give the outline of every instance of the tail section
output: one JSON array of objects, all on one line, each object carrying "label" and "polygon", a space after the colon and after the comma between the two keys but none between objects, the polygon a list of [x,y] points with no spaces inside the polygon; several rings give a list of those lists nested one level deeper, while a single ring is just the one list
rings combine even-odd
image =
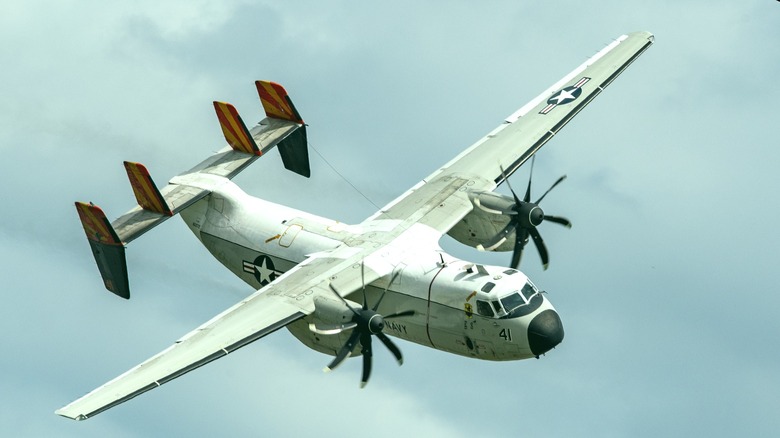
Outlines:
[{"label": "tail section", "polygon": [[76,207],[106,288],[117,295],[127,299],[130,297],[125,254],[125,245],[209,194],[226,179],[231,179],[262,155],[274,147],[279,148],[285,168],[307,177],[310,173],[305,125],[284,88],[280,84],[264,81],[257,81],[256,85],[267,116],[250,130],[246,126],[233,105],[221,102],[214,102],[214,106],[222,131],[229,146],[222,149],[191,169],[171,179],[167,185],[158,189],[145,166],[134,162],[124,162],[125,168],[138,205],[112,222],[108,221],[102,210],[95,205],[77,202]]},{"label": "tail section", "polygon": [[105,285],[106,289],[125,299],[129,299],[129,286],[124,245],[101,209],[95,205],[77,202],[75,204],[83,227]]}]

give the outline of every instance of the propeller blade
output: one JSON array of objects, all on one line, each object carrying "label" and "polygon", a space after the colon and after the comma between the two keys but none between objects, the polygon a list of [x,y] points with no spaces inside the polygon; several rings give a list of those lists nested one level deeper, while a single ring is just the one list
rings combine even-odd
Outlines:
[{"label": "propeller blade", "polygon": [[516,204],[520,204],[520,200],[513,189],[508,179],[502,166],[500,166],[501,173],[504,180],[507,184],[507,186],[512,194],[514,198]]},{"label": "propeller blade", "polygon": [[358,330],[355,330],[333,360],[323,371],[327,372],[331,371],[337,367],[351,352],[354,348],[360,333]]},{"label": "propeller blade", "polygon": [[363,345],[362,352],[363,362],[363,366],[361,382],[361,388],[364,388],[366,385],[370,376],[372,365],[372,356],[371,339],[371,335],[365,333],[361,338],[361,344]]},{"label": "propeller blade", "polygon": [[529,230],[532,238],[541,258],[543,266],[545,270],[548,268],[549,262],[549,255],[543,240],[541,236],[538,231],[534,228]]},{"label": "propeller blade", "polygon": [[350,323],[333,325],[318,326],[314,323],[310,323],[309,326],[310,331],[318,334],[327,335],[337,334],[347,330],[355,328],[358,325],[354,322],[348,322]]},{"label": "propeller blade", "polygon": [[407,310],[405,311],[399,312],[388,315],[383,317],[385,320],[399,317],[412,316],[416,314],[417,313],[413,310]]},{"label": "propeller blade", "polygon": [[391,352],[395,357],[400,367],[403,363],[403,358],[400,350],[387,336],[382,333],[377,333],[376,335],[380,340]]},{"label": "propeller blade", "polygon": [[550,191],[567,178],[567,177],[568,176],[564,175],[557,180],[556,181],[536,202],[536,204],[539,204],[542,200]]},{"label": "propeller blade", "polygon": [[361,259],[361,280],[362,290],[363,302],[362,309],[367,311],[368,307],[366,293],[365,277],[364,268],[364,261],[365,260]]},{"label": "propeller blade", "polygon": [[528,240],[528,231],[523,228],[518,228],[516,231],[516,237],[515,244],[513,252],[512,259],[510,266],[511,268],[518,269],[520,262],[522,258],[522,254],[525,246]]},{"label": "propeller blade", "polygon": [[372,309],[372,310],[376,312],[383,299],[389,288],[398,276],[400,273],[400,271],[396,271],[393,275],[389,283],[388,284],[385,288],[382,294],[375,305]]},{"label": "propeller blade", "polygon": [[354,313],[356,317],[360,318],[360,314],[351,306],[349,304],[346,300],[346,299],[341,296],[336,290],[331,283],[330,285],[329,283],[329,287],[333,292],[346,306],[348,308]]},{"label": "propeller blade", "polygon": [[572,223],[567,219],[563,217],[545,215],[543,220],[559,224],[565,226],[566,228],[570,228],[572,227]]},{"label": "propeller blade", "polygon": [[531,186],[533,171],[535,160],[535,155],[532,156],[532,161],[530,169],[529,180],[529,181],[525,195],[523,200],[527,203],[530,202],[531,194]]}]

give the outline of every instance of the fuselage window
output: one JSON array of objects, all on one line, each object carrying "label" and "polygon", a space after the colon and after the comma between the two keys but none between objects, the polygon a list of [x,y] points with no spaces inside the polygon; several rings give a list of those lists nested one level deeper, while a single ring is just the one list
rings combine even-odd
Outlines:
[{"label": "fuselage window", "polygon": [[487,301],[477,300],[477,312],[481,315],[491,317],[495,316],[493,311]]}]

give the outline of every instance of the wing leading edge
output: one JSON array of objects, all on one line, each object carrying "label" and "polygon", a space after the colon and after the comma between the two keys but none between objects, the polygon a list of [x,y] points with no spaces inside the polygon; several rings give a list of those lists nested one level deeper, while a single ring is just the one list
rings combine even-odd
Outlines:
[{"label": "wing leading edge", "polygon": [[653,43],[654,37],[650,32],[636,32],[620,36],[614,41],[510,116],[499,126],[374,215],[368,219],[405,219],[414,213],[416,206],[432,193],[425,187],[443,178],[461,178],[467,180],[465,188],[456,193],[458,208],[450,208],[450,216],[443,216],[441,221],[429,221],[425,223],[443,234],[471,210],[472,205],[468,198],[468,193],[492,191],[551,139],[573,118]]},{"label": "wing leading edge", "polygon": [[258,293],[245,300],[189,333],[167,349],[75,401],[56,411],[58,415],[77,420],[83,420],[89,418],[163,384],[212,361],[218,359],[307,315],[301,309],[271,295]]},{"label": "wing leading edge", "polygon": [[365,247],[354,247],[344,246],[332,251],[314,255],[271,283],[182,337],[170,347],[57,411],[58,415],[77,420],[85,420],[232,352],[314,312],[314,298],[318,296],[332,297],[335,290],[342,297],[361,289],[364,280],[368,284],[387,274],[381,269],[365,269],[363,276],[357,268],[365,257],[376,249],[372,245]]}]

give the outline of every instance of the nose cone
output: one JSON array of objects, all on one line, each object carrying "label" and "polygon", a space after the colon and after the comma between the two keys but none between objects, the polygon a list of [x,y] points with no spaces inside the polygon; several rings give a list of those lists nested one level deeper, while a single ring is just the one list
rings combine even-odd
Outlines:
[{"label": "nose cone", "polygon": [[543,354],[555,347],[563,340],[564,332],[561,320],[558,314],[553,309],[549,309],[542,312],[533,318],[528,328],[528,338],[531,351],[536,356]]}]

